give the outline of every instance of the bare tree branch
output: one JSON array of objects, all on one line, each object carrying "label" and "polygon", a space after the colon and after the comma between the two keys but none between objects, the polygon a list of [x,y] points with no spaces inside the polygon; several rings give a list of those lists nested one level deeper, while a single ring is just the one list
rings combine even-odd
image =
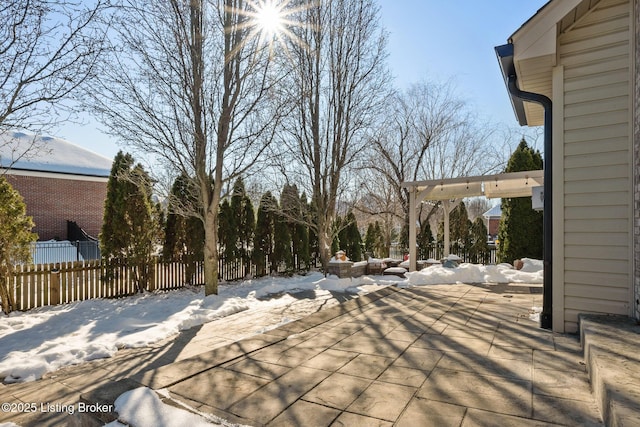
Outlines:
[{"label": "bare tree branch", "polygon": [[[261,40],[251,16],[253,3],[240,0],[173,0],[162,2],[151,0],[121,0],[115,13],[111,58],[101,64],[101,77],[87,86],[87,96],[91,96],[91,107],[109,132],[137,151],[153,156],[175,176],[182,175],[192,178],[197,189],[199,206],[190,213],[202,219],[205,230],[205,287],[207,294],[217,292],[218,225],[218,208],[225,186],[250,168],[259,167],[275,135],[275,130],[287,108],[282,108],[271,95],[282,78],[270,60],[269,49]],[[186,214],[183,206],[175,208]]]},{"label": "bare tree branch", "polygon": [[[368,202],[375,201],[378,210],[386,211],[391,203],[399,204],[400,209],[393,214],[401,218],[404,228],[408,230],[409,206],[409,192],[400,186],[401,182],[486,174],[501,167],[504,157],[492,144],[491,136],[492,130],[479,125],[462,99],[457,96],[451,83],[439,84],[422,81],[411,86],[404,92],[395,94],[388,106],[386,116],[377,133],[371,140],[371,152],[366,161],[360,163],[360,171],[366,171],[366,180],[377,182],[379,197],[374,197]],[[427,220],[437,212],[437,205],[425,210],[420,206],[419,222]],[[381,193],[380,188],[386,189]]]},{"label": "bare tree branch", "polygon": [[379,25],[378,8],[372,0],[329,0],[320,2],[309,2],[295,17],[306,25],[292,30],[296,36],[287,47],[292,67],[287,81],[288,97],[295,108],[284,124],[283,142],[288,152],[281,157],[280,170],[310,196],[313,214],[307,221],[319,238],[321,260],[325,266],[330,257],[331,240],[337,231],[332,228],[340,200],[352,192],[349,171],[360,154],[365,150],[369,131],[385,100],[389,79],[386,67],[386,35]]},{"label": "bare tree branch", "polygon": [[[96,62],[103,51],[103,43],[106,27],[100,25],[98,19],[108,6],[104,0],[82,2],[70,0],[6,0],[0,6],[0,104],[0,132],[6,136],[9,132],[26,130],[35,135],[53,130],[57,125],[73,116],[69,101],[83,82],[93,75]],[[25,144],[13,138],[2,138],[0,142],[0,149],[4,154],[11,152],[13,156],[10,164],[39,149],[41,144]]]},{"label": "bare tree branch", "polygon": [[0,129],[26,129],[38,132],[55,124],[56,120],[49,109],[61,107],[60,102],[67,99],[93,72],[95,63],[102,50],[101,42],[105,30],[97,26],[97,17],[105,8],[104,2],[98,0],[90,6],[70,1],[29,0],[25,1],[11,0],[0,6],[0,19],[5,27],[0,33],[0,107]]}]

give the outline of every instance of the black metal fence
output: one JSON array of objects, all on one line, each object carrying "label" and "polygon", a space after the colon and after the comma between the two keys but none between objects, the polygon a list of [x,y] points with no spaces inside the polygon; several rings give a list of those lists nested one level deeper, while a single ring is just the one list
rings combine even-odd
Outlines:
[{"label": "black metal fence", "polygon": [[[456,243],[451,243],[449,253],[457,255],[465,262],[472,263],[489,265],[493,264],[497,264],[497,249],[495,244],[489,244],[486,252],[479,254],[470,253],[469,251],[457,247]],[[425,260],[430,258],[440,260],[444,257],[444,245],[441,243],[437,245],[434,244],[427,247],[420,247],[417,251],[417,258],[420,260]],[[408,252],[396,246],[391,247],[390,256],[392,258],[402,258]]]},{"label": "black metal fence", "polygon": [[[489,245],[487,251],[480,253],[473,253],[466,249],[457,247],[457,245],[451,244],[449,253],[454,254],[462,258],[462,262],[490,265],[493,264],[497,264],[497,250],[495,245]],[[438,260],[444,259],[444,247],[443,243],[438,245],[434,245],[426,248],[419,248],[418,253],[418,259],[427,259],[432,258]]]},{"label": "black metal fence", "polygon": [[74,241],[42,241],[31,243],[31,252],[33,264],[42,264],[100,259],[100,249],[97,241],[89,240],[78,240]]},{"label": "black metal fence", "polygon": [[292,262],[292,266],[287,266],[284,262],[274,266],[266,255],[264,264],[258,266],[251,260],[237,258],[230,260],[225,259],[224,255],[220,254],[218,265],[218,273],[219,279],[227,281],[232,281],[250,277],[264,276],[270,274],[276,274],[280,275],[291,274],[295,272],[302,272],[311,270],[319,267],[321,261],[316,257],[312,257],[310,261],[306,264],[295,256]]}]

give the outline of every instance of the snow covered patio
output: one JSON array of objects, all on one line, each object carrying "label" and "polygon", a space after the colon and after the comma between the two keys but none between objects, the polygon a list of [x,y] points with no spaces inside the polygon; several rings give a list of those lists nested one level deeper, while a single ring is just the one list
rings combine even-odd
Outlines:
[{"label": "snow covered patio", "polygon": [[[202,425],[417,425],[526,425],[543,422],[571,425],[601,425],[600,416],[591,394],[577,339],[539,329],[533,311],[541,302],[539,287],[526,284],[455,284],[406,287],[387,287],[357,296],[342,292],[320,293],[319,303],[329,306],[318,311],[317,291],[305,290],[298,299],[309,315],[292,322],[280,321],[277,328],[263,328],[263,333],[215,347],[213,337],[229,333],[229,328],[246,320],[255,331],[258,312],[241,312],[182,332],[177,339],[138,349],[119,351],[113,358],[59,370],[37,382],[0,386],[2,401],[43,402],[77,404],[80,393],[86,403],[106,405],[118,414],[103,413],[102,423],[111,415],[134,425],[182,425],[195,412]],[[28,414],[2,419],[30,425],[36,420],[47,423],[84,415],[85,421],[97,414],[76,414],[62,413]],[[290,298],[291,294],[263,294],[275,304],[270,308],[263,306],[262,318],[292,309],[298,303],[275,306],[279,298]],[[192,412],[180,411],[169,405],[162,405],[156,396]],[[156,405],[152,412],[144,409]]]}]

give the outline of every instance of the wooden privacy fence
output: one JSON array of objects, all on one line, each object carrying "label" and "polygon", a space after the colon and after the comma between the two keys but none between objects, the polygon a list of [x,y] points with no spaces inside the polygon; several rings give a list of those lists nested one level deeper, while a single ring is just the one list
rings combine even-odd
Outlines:
[{"label": "wooden privacy fence", "polygon": [[[25,311],[33,308],[98,298],[106,298],[123,297],[137,293],[135,268],[121,261],[110,261],[106,266],[104,260],[86,260],[82,261],[29,265],[16,265],[14,273],[6,281],[12,309]],[[204,269],[202,261],[189,262],[185,261],[161,262],[157,257],[148,267],[149,282],[147,290],[166,290],[182,288],[186,284],[199,285],[204,284]],[[239,260],[227,261],[222,256],[219,260],[218,278],[223,281],[234,281],[249,276],[257,276],[256,267],[252,262]],[[286,272],[285,268],[275,270],[268,267],[265,274]],[[303,266],[295,260],[298,268],[309,268],[315,265]],[[265,256],[265,265],[270,266],[268,258]]]},{"label": "wooden privacy fence", "polygon": [[[92,260],[51,264],[21,265],[15,266],[14,274],[7,279],[8,292],[13,301],[13,309],[23,311],[38,307],[67,303],[95,298],[108,298],[121,297],[137,293],[135,268],[125,263],[117,262],[106,265],[100,260]],[[189,263],[181,262],[160,262],[156,258],[149,266],[149,276],[148,291],[177,289],[189,284],[202,284],[204,280],[203,266],[201,261]]]}]

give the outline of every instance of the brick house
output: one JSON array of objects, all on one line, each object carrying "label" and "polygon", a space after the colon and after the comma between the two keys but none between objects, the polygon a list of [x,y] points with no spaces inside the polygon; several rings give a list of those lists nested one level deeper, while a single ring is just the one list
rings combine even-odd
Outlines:
[{"label": "brick house", "polygon": [[500,221],[502,216],[501,207],[499,204],[487,211],[482,215],[486,222],[487,232],[490,237],[491,235],[491,240],[494,240],[498,234]]},{"label": "brick house", "polygon": [[[67,240],[67,221],[74,221],[90,235],[97,237],[102,227],[104,204],[112,160],[58,138],[31,135],[19,132],[8,132],[0,135],[0,175],[5,175],[10,183],[24,198],[28,215],[33,217],[35,226],[33,231],[38,234],[38,240]],[[27,155],[20,156],[16,153],[24,153],[27,147],[34,147]]]}]

